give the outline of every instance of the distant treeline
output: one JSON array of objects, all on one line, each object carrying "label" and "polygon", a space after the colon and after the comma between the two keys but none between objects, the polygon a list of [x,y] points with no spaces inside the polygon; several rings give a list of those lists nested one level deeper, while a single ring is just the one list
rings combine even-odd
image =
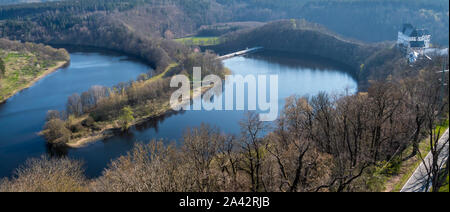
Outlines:
[{"label": "distant treeline", "polygon": [[12,41],[5,39],[1,39],[0,37],[0,50],[8,51],[21,52],[30,52],[36,55],[37,59],[41,61],[48,60],[61,61],[65,61],[69,60],[70,56],[69,56],[68,52],[63,49],[55,49],[49,46],[48,46],[41,44],[32,43],[28,42],[22,43],[16,41]]},{"label": "distant treeline", "polygon": [[70,28],[70,23],[66,19],[74,15],[101,13],[138,31],[148,35],[163,37],[167,31],[174,33],[176,37],[182,37],[195,33],[202,26],[228,22],[257,21],[265,22],[280,19],[303,18],[311,22],[319,23],[332,30],[347,37],[355,38],[363,41],[376,42],[387,40],[394,40],[403,23],[408,22],[418,27],[424,27],[430,30],[433,36],[433,42],[442,45],[448,45],[449,17],[449,2],[445,0],[341,0],[285,0],[281,1],[263,0],[118,0],[78,0],[73,1],[49,2],[37,4],[27,4],[13,5],[0,7],[0,20],[12,19],[17,20],[31,20],[41,23],[49,23]]},{"label": "distant treeline", "polygon": [[2,58],[0,58],[0,78],[2,78],[4,76],[6,69],[4,62]]},{"label": "distant treeline", "polygon": [[269,21],[279,19],[287,19],[292,18],[301,19],[303,18],[311,22],[319,23],[332,30],[347,37],[351,37],[368,42],[378,42],[388,40],[395,40],[397,33],[401,28],[402,24],[407,22],[419,27],[424,27],[430,30],[433,35],[433,42],[443,45],[448,45],[449,35],[449,2],[446,0],[410,0],[406,1],[402,0],[285,0],[281,1],[261,0],[219,0],[217,1],[228,6],[232,12],[233,20],[260,21]]},{"label": "distant treeline", "polygon": [[10,5],[15,4],[32,3],[49,2],[54,1],[62,1],[60,0],[0,0],[0,5]]}]

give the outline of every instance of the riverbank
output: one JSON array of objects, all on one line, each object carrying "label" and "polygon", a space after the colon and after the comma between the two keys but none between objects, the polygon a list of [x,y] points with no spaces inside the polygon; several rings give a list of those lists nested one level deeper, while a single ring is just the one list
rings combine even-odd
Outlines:
[{"label": "riverbank", "polygon": [[19,92],[32,86],[37,82],[45,77],[50,74],[66,66],[70,63],[70,60],[66,61],[60,61],[55,63],[57,64],[53,66],[49,68],[48,68],[38,76],[32,80],[22,86],[20,86],[4,97],[2,98],[4,99],[0,99],[0,104],[4,103],[5,102],[10,98]]},{"label": "riverbank", "polygon": [[[115,121],[106,124],[98,131],[89,135],[81,137],[75,140],[72,140],[65,144],[67,147],[74,148],[81,148],[86,146],[97,141],[108,138],[114,136],[118,132],[122,132],[122,128],[117,122],[119,121],[115,120]],[[129,126],[132,127],[138,125],[165,115],[169,113],[174,112],[170,104],[170,101],[166,101],[162,103],[157,111],[155,111],[150,115],[145,116],[136,118]],[[207,91],[214,87],[212,86],[202,86],[200,92],[191,92],[190,98],[193,99],[200,97]],[[177,105],[174,107],[181,106],[192,103],[187,99],[184,99]],[[231,73],[227,68],[225,73]],[[82,119],[85,119],[89,116],[87,115]]]}]

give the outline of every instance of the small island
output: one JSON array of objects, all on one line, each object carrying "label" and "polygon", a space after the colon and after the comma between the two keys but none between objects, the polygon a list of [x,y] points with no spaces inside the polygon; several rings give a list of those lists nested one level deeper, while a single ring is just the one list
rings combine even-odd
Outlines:
[{"label": "small island", "polygon": [[63,49],[56,49],[46,45],[31,43],[23,43],[16,41],[12,41],[5,39],[0,39],[0,103],[2,103],[15,94],[20,91],[31,86],[40,79],[64,66],[70,61],[70,57],[67,51]]}]

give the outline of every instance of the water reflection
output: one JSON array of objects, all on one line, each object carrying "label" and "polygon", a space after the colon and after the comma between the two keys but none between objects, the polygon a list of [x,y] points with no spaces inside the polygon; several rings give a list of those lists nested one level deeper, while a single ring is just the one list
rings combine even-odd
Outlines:
[{"label": "water reflection", "polygon": [[45,144],[46,146],[47,154],[51,157],[59,158],[66,157],[68,154],[70,148],[65,145],[56,145],[47,143]]},{"label": "water reflection", "polygon": [[142,132],[149,129],[149,128],[154,129],[155,132],[158,133],[158,126],[163,123],[165,119],[169,118],[175,115],[182,115],[187,111],[171,111],[161,116],[150,118],[146,120],[141,123],[136,125],[133,129],[138,131],[141,132]]},{"label": "water reflection", "polygon": [[344,64],[337,62],[324,58],[310,55],[302,54],[295,54],[286,52],[270,51],[260,51],[253,54],[248,55],[245,57],[257,60],[265,61],[271,64],[281,66],[287,67],[293,69],[299,69],[297,68],[306,69],[310,69],[316,71],[336,71],[348,74],[352,74],[353,72],[352,68]]}]

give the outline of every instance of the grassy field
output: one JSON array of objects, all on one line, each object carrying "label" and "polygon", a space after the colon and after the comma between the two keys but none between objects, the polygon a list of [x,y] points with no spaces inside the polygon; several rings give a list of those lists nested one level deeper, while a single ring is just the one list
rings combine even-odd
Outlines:
[{"label": "grassy field", "polygon": [[32,53],[28,52],[20,52],[4,50],[0,50],[0,55],[5,65],[5,72],[4,76],[0,78],[0,101],[4,101],[12,95],[21,90],[27,87],[35,80],[50,69],[58,64],[59,61],[41,60],[38,59],[37,56]]},{"label": "grassy field", "polygon": [[6,68],[5,76],[0,80],[1,87],[0,90],[0,98],[8,96],[13,92],[18,89],[29,81],[37,76],[41,70],[46,68],[45,65],[41,68],[39,63],[37,64],[35,56],[30,53],[9,52],[3,51],[1,53]]},{"label": "grassy field", "polygon": [[449,127],[449,121],[448,119],[441,125],[437,126],[435,130],[437,131],[435,133],[437,134],[438,132],[441,137]]},{"label": "grassy field", "polygon": [[219,37],[188,37],[184,38],[174,39],[178,42],[186,45],[190,45],[205,46],[216,45],[220,43],[220,41]]}]

